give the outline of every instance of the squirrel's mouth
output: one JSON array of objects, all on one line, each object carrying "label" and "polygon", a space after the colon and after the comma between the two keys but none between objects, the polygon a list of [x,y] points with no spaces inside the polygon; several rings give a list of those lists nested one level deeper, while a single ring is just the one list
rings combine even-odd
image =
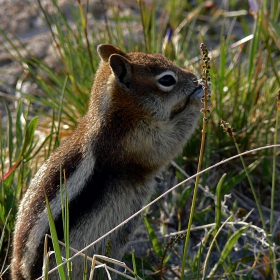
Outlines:
[{"label": "squirrel's mouth", "polygon": [[171,111],[170,118],[171,119],[176,115],[177,115],[184,111],[184,110],[187,106],[190,101],[190,99],[193,95],[194,96],[202,98],[203,96],[203,92],[202,85],[199,84],[194,90],[192,93],[187,96],[187,98],[177,104],[173,107]]},{"label": "squirrel's mouth", "polygon": [[171,111],[170,118],[170,119],[174,118],[175,115],[177,115],[183,111],[184,111],[184,110],[189,102],[190,96],[188,96],[188,97],[173,107]]}]

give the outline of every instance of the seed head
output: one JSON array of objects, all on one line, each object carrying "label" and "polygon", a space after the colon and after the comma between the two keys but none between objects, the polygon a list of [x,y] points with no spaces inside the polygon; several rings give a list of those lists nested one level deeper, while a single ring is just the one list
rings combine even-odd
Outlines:
[{"label": "seed head", "polygon": [[231,137],[233,137],[233,128],[230,126],[231,125],[223,120],[221,120],[221,125],[224,131]]}]

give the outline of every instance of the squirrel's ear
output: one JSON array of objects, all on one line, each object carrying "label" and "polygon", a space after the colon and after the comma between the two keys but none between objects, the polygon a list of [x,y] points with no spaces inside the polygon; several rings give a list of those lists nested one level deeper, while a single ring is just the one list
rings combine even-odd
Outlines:
[{"label": "squirrel's ear", "polygon": [[109,57],[113,54],[125,55],[125,53],[123,52],[118,48],[112,45],[108,44],[102,44],[97,47],[97,51],[100,57],[103,61],[108,62]]},{"label": "squirrel's ear", "polygon": [[131,65],[129,61],[125,58],[122,56],[118,54],[112,54],[109,59],[109,64],[117,80],[123,85],[127,88],[129,88],[131,83]]}]

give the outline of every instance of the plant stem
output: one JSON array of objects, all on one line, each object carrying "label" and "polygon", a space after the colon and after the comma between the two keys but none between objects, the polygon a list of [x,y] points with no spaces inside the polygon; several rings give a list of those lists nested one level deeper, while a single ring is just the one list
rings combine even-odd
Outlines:
[{"label": "plant stem", "polygon": [[[183,258],[182,265],[181,280],[185,279],[184,278],[184,269],[186,261],[186,258],[189,241],[192,223],[194,215],[196,198],[197,196],[198,187],[200,176],[199,174],[196,178],[193,196],[192,201],[191,209],[190,214],[187,231],[184,248]],[[205,137],[206,125],[206,121],[204,121],[203,124],[202,137],[200,151],[198,166],[197,172],[200,172],[201,170],[203,159],[203,155],[205,143]]]},{"label": "plant stem", "polygon": [[[201,49],[204,56],[203,60],[204,60],[203,72],[204,76],[203,81],[204,79],[204,98],[203,119],[202,136],[200,150],[197,172],[197,173],[201,171],[203,161],[203,157],[206,139],[207,119],[207,112],[208,90],[208,79],[210,79],[210,77],[208,69],[209,63],[208,65],[209,60],[207,60],[208,58],[208,52],[204,44],[201,44]],[[186,261],[187,252],[189,243],[191,228],[195,210],[195,204],[198,190],[198,186],[200,177],[200,175],[197,175],[196,178],[191,208],[190,214],[186,236],[184,247],[181,275],[181,280],[185,279],[184,278],[184,273]],[[204,46],[207,52],[207,59],[205,59],[205,53],[203,48]]]},{"label": "plant stem", "polygon": [[[247,167],[244,160],[242,156],[240,155],[240,159],[241,161],[245,172],[254,197],[258,210],[263,226],[264,230],[267,231],[266,226],[266,225],[263,213],[255,190],[252,182],[251,178],[247,169]],[[239,154],[241,154],[241,152],[237,143],[234,137],[233,136],[234,143],[238,153]]]},{"label": "plant stem", "polygon": [[[271,235],[273,231],[274,219],[274,201],[275,197],[276,177],[276,173],[277,151],[277,147],[274,147],[273,152],[273,158],[272,175],[272,179],[271,198],[271,202],[270,221],[270,233]],[[275,126],[274,143],[276,145],[278,141],[278,131],[279,125],[280,105],[280,91],[279,89],[278,96],[276,114]]]},{"label": "plant stem", "polygon": [[250,177],[247,167],[243,158],[237,142],[234,136],[233,128],[227,123],[225,121],[221,120],[221,125],[226,133],[231,137],[234,143],[241,161],[242,165],[249,183],[252,193],[254,197],[262,223],[264,230],[267,232],[266,224],[259,200],[258,199],[256,192],[254,188],[253,183]]}]

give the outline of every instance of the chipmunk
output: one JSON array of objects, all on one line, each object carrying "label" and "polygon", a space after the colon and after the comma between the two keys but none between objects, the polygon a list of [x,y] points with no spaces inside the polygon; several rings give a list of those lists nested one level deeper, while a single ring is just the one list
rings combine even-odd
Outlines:
[{"label": "chipmunk", "polygon": [[[11,268],[13,280],[29,279],[34,280],[42,275],[44,239],[49,230],[49,225],[46,207],[45,194],[48,198],[58,234],[58,239],[63,240],[62,218],[60,196],[60,186],[61,168],[65,171],[69,202],[70,230],[70,246],[80,250],[119,224],[141,208],[155,189],[156,179],[163,169],[181,150],[195,129],[200,113],[203,83],[199,83],[195,75],[177,66],[160,54],[148,54],[137,52],[125,53],[113,45],[104,44],[98,46],[97,50],[101,60],[93,85],[88,111],[80,121],[72,136],[59,147],[41,167],[33,179],[19,207],[13,239],[13,251]],[[111,240],[110,257],[120,260],[125,252],[126,245],[138,224],[140,216],[113,233],[87,252],[88,257],[96,253],[105,254],[106,243]],[[84,268],[83,256],[73,259],[73,279],[81,279]],[[48,279],[58,279],[58,273],[51,273]]]}]

